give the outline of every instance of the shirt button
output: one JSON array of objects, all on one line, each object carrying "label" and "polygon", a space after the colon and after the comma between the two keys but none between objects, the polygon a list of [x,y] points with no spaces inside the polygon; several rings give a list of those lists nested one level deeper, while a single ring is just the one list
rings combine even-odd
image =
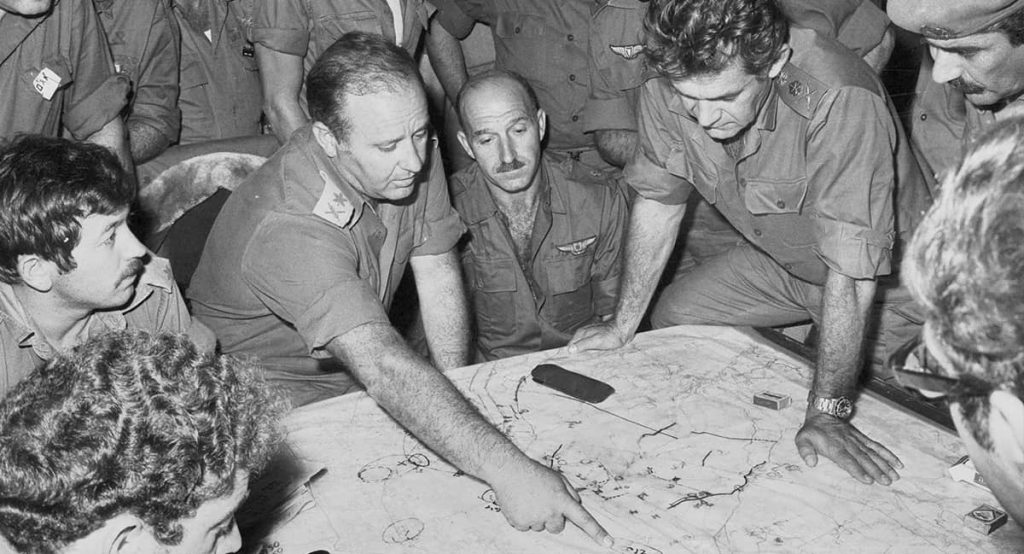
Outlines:
[{"label": "shirt button", "polygon": [[579,120],[579,116],[577,115],[573,115],[571,118],[572,121],[575,122]]},{"label": "shirt button", "polygon": [[793,266],[793,264],[789,263],[787,263],[783,265],[784,269],[789,270],[791,270]]},{"label": "shirt button", "polygon": [[780,200],[779,199],[776,203],[776,206],[780,209],[784,209],[786,206],[784,201]]},{"label": "shirt button", "polygon": [[514,28],[514,33],[516,34],[520,34],[521,32],[521,27],[518,26]]},{"label": "shirt button", "polygon": [[755,236],[760,237],[762,236],[762,231],[759,229],[754,229],[753,232]]},{"label": "shirt button", "polygon": [[926,113],[922,113],[920,116],[920,120],[924,121],[927,120],[928,117]]},{"label": "shirt button", "polygon": [[574,74],[570,74],[569,76],[569,80],[571,81],[575,81],[576,79],[576,75]]},{"label": "shirt button", "polygon": [[575,38],[573,34],[568,34],[567,36],[567,40],[570,41],[574,41]]}]

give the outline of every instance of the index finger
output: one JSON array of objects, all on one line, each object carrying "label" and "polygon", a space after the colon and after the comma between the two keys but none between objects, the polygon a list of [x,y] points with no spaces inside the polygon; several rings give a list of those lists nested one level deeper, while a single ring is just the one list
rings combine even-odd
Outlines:
[{"label": "index finger", "polygon": [[615,545],[614,540],[608,533],[586,509],[581,504],[573,502],[565,511],[565,517],[578,527],[595,542],[607,548],[611,548]]}]

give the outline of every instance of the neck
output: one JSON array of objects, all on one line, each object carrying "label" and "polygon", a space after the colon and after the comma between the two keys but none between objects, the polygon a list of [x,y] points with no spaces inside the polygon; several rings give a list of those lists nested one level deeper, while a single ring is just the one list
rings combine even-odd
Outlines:
[{"label": "neck", "polygon": [[495,185],[488,184],[488,188],[499,210],[508,218],[527,215],[532,216],[535,211],[540,197],[542,172],[539,168],[529,186],[521,191],[510,193]]},{"label": "neck", "polygon": [[84,336],[91,310],[74,309],[55,301],[54,295],[38,291],[24,284],[12,285],[14,293],[28,317],[30,323],[43,337],[51,346],[61,349],[79,344]]}]

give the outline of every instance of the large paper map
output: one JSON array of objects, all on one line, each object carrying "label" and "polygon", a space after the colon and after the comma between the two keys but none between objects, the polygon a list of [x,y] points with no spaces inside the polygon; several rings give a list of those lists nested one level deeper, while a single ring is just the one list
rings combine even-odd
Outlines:
[{"label": "large paper map", "polygon": [[[482,412],[532,457],[562,471],[580,492],[585,506],[618,541],[617,551],[641,554],[688,552],[1008,552],[1024,550],[1024,531],[1012,522],[987,537],[965,527],[962,516],[979,504],[995,502],[987,492],[950,479],[945,470],[964,453],[955,436],[896,411],[871,398],[860,398],[855,425],[890,448],[905,462],[902,478],[890,487],[861,485],[826,459],[808,469],[798,455],[792,439],[803,418],[809,368],[744,333],[726,328],[685,327],[644,334],[618,352],[570,356],[559,350],[458,369],[449,376]],[[402,430],[365,395],[353,395],[298,410],[288,418],[289,446],[304,465],[328,467],[328,472],[310,487],[314,503],[265,541],[263,552],[467,552],[607,552],[570,525],[562,535],[517,532],[506,524],[488,486],[456,471]],[[528,374],[537,363],[552,362],[611,384],[617,391],[601,404],[586,404],[534,383]],[[790,395],[794,404],[781,412],[753,405],[752,396],[764,390]]]}]

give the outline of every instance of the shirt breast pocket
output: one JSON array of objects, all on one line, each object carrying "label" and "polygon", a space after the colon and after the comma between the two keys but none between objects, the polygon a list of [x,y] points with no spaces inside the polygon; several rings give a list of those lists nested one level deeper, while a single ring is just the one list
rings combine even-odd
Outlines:
[{"label": "shirt breast pocket", "polygon": [[[499,14],[495,22],[493,30],[497,40],[498,55],[508,67],[506,68],[522,73],[529,74],[531,69],[535,72],[538,63],[541,63],[552,55],[546,48],[546,40],[553,31],[549,29],[543,18],[535,15],[508,12]],[[506,55],[502,56],[501,50],[505,51]],[[506,47],[501,48],[503,42]],[[514,51],[515,55],[508,55]]]},{"label": "shirt breast pocket", "polygon": [[758,179],[750,178],[746,179],[746,189],[744,195],[745,204],[749,212],[754,215],[779,214],[798,214],[802,212],[808,188],[806,177],[791,179]]},{"label": "shirt breast pocket", "polygon": [[472,293],[473,309],[475,313],[478,333],[482,335],[503,336],[511,333],[516,319],[514,294],[517,289],[515,276],[518,263],[512,259],[478,259],[468,258],[463,265],[467,270],[467,280]]},{"label": "shirt breast pocket", "polygon": [[66,88],[73,82],[74,78],[69,68],[69,64],[61,57],[53,57],[45,60],[37,66],[30,64],[24,65],[21,70],[21,78],[24,84],[47,100],[51,99],[56,91]]},{"label": "shirt breast pocket", "polygon": [[593,251],[588,251],[581,254],[559,252],[559,256],[545,261],[549,289],[551,293],[550,303],[543,308],[545,318],[562,332],[570,332],[583,325],[590,322],[593,317],[593,305],[591,281],[591,274],[593,262]]}]

